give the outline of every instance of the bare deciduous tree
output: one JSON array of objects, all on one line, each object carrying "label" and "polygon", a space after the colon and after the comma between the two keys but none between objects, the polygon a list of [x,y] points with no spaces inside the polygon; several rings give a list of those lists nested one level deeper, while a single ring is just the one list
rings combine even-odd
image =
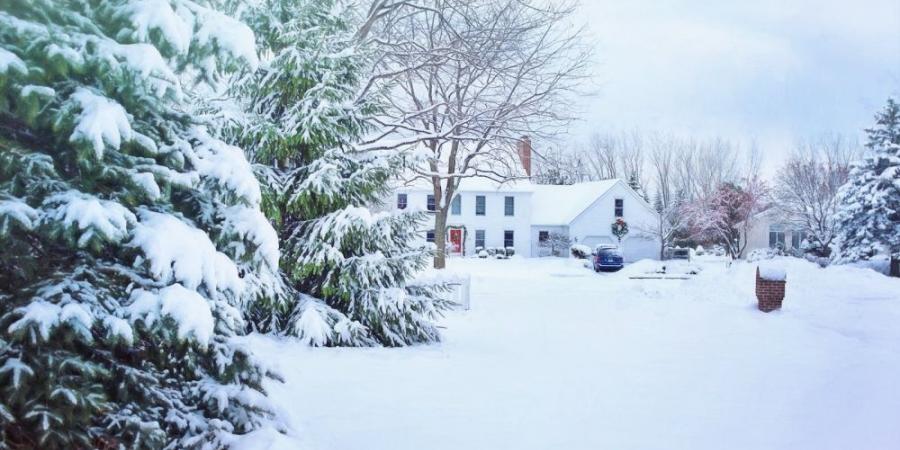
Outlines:
[{"label": "bare deciduous tree", "polygon": [[617,134],[607,133],[595,133],[590,137],[587,148],[583,152],[583,158],[590,170],[590,176],[592,180],[598,180],[616,178],[621,178],[627,180],[635,178],[641,186],[647,185],[644,175],[645,160],[644,145],[644,136],[639,130]]},{"label": "bare deciduous tree", "polygon": [[666,209],[675,203],[675,197],[674,186],[676,157],[681,150],[680,143],[681,142],[670,136],[660,136],[656,135],[651,140],[651,149],[649,153],[649,160],[651,176],[659,199],[659,210]]},{"label": "bare deciduous tree", "polygon": [[532,176],[532,181],[539,184],[566,185],[592,180],[585,163],[585,159],[582,151],[568,151],[555,147],[548,150],[544,150],[539,152],[535,151],[534,158],[536,164]]},{"label": "bare deciduous tree", "polygon": [[410,181],[424,180],[431,185],[436,201],[435,222],[436,268],[444,268],[447,216],[451,201],[463,178],[481,177],[503,182],[522,174],[514,148],[524,135],[539,139],[554,133],[573,118],[569,99],[587,75],[590,49],[581,44],[582,29],[572,27],[568,20],[574,10],[574,3],[552,4],[535,0],[411,0],[404,2],[382,1],[368,16],[378,16],[365,32],[378,47],[375,83],[387,92],[384,110],[374,118],[384,132],[371,138],[372,146],[415,144],[419,157],[411,169]]},{"label": "bare deciduous tree", "polygon": [[858,144],[837,135],[801,143],[777,174],[774,194],[777,208],[786,218],[806,233],[807,250],[817,256],[826,257],[830,255],[836,229],[835,217],[838,205],[837,190],[847,181],[850,163],[859,152]]},{"label": "bare deciduous tree", "polygon": [[668,205],[664,205],[660,204],[657,210],[656,222],[649,224],[643,224],[636,227],[637,231],[643,235],[651,236],[659,241],[660,245],[660,260],[665,259],[665,249],[670,246],[678,233],[684,230],[687,225],[687,218],[683,209],[683,205],[677,202],[673,202]]},{"label": "bare deciduous tree", "polygon": [[544,241],[539,242],[540,247],[548,250],[549,256],[565,256],[569,251],[571,244],[571,240],[568,235],[556,232],[551,232]]},{"label": "bare deciduous tree", "polygon": [[585,158],[591,170],[593,179],[606,179],[617,178],[619,174],[619,158],[617,152],[619,148],[616,138],[612,135],[595,133],[590,138],[588,146],[585,150]]}]

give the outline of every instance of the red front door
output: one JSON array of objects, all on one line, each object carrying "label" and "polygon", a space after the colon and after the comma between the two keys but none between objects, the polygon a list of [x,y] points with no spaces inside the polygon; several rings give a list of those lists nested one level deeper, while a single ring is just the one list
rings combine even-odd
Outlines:
[{"label": "red front door", "polygon": [[452,249],[451,250],[452,253],[462,253],[462,229],[450,229],[450,241]]}]

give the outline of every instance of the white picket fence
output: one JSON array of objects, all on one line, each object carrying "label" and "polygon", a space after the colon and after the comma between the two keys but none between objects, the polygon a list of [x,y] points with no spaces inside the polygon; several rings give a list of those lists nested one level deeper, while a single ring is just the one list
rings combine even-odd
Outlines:
[{"label": "white picket fence", "polygon": [[447,270],[443,270],[427,269],[413,280],[410,284],[429,285],[441,284],[449,287],[449,291],[442,293],[442,296],[456,304],[456,309],[465,310],[469,310],[471,306],[470,301],[470,296],[471,276],[468,274],[455,272]]},{"label": "white picket fence", "polygon": [[469,310],[471,306],[470,301],[470,297],[471,275],[460,275],[453,280],[448,282],[451,288],[449,295],[449,299],[458,305],[458,309]]}]

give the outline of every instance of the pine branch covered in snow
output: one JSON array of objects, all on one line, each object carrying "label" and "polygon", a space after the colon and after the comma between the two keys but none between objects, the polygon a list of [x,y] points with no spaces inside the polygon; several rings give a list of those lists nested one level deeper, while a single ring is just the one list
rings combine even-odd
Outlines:
[{"label": "pine branch covered in snow", "polygon": [[358,98],[368,51],[354,41],[347,5],[339,1],[305,1],[267,0],[241,7],[242,18],[252,26],[267,57],[257,70],[232,83],[243,113],[233,115],[233,126],[222,131],[249,152],[263,184],[263,210],[276,225],[283,250],[281,265],[289,288],[278,302],[264,302],[250,307],[250,321],[253,329],[291,333],[311,345],[380,345],[400,346],[440,339],[434,320],[448,304],[440,297],[442,286],[411,286],[406,282],[427,263],[428,250],[410,245],[422,219],[422,214],[373,214],[369,209],[386,193],[388,178],[398,170],[400,157],[389,151],[360,151],[356,145],[371,126],[368,117],[379,108],[380,97],[374,94]]},{"label": "pine branch covered in snow", "polygon": [[257,62],[253,33],[245,24],[191,0],[113,0],[101,2],[34,0],[14,0],[0,5],[0,247],[0,448],[222,448],[242,435],[261,428],[280,427],[261,385],[270,374],[236,338],[245,328],[240,308],[252,298],[266,294],[267,281],[277,278],[278,247],[275,233],[260,211],[261,192],[243,152],[210,136],[207,124],[187,114],[188,91],[225,73]]}]

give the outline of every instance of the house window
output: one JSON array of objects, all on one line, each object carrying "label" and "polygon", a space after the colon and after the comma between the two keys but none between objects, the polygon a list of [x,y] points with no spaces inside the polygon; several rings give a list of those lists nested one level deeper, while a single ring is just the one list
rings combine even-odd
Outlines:
[{"label": "house window", "polygon": [[785,243],[785,236],[784,231],[776,229],[770,228],[769,235],[769,247],[772,248],[784,249]]},{"label": "house window", "polygon": [[427,194],[427,210],[433,213],[436,209],[435,199],[434,195],[429,194],[428,196]]},{"label": "house window", "polygon": [[485,246],[485,230],[475,230],[475,247],[479,247],[483,249]]},{"label": "house window", "polygon": [[504,204],[505,216],[514,216],[515,206],[515,201],[514,203],[515,198],[512,196],[506,196]]},{"label": "house window", "polygon": [[406,209],[407,207],[407,194],[403,193],[401,193],[397,195],[397,209]]},{"label": "house window", "polygon": [[426,241],[430,243],[434,243],[435,241],[435,232],[434,230],[430,230],[426,232]]},{"label": "house window", "polygon": [[805,240],[806,236],[805,237],[805,232],[801,231],[793,230],[791,236],[791,247],[794,249],[800,249],[801,243]]},{"label": "house window", "polygon": [[514,245],[514,232],[511,230],[505,230],[504,233],[504,247],[513,247]]},{"label": "house window", "polygon": [[543,231],[539,231],[539,243],[543,243],[549,240],[549,231],[541,230]]},{"label": "house window", "polygon": [[615,203],[614,210],[615,217],[623,217],[624,215],[624,200],[622,199],[615,199]]},{"label": "house window", "polygon": [[477,216],[484,216],[486,208],[485,207],[485,196],[481,195],[477,195],[479,196],[476,196],[476,205],[475,212]]},{"label": "house window", "polygon": [[454,215],[460,215],[461,213],[461,199],[460,195],[457,194],[451,203],[451,214]]}]

